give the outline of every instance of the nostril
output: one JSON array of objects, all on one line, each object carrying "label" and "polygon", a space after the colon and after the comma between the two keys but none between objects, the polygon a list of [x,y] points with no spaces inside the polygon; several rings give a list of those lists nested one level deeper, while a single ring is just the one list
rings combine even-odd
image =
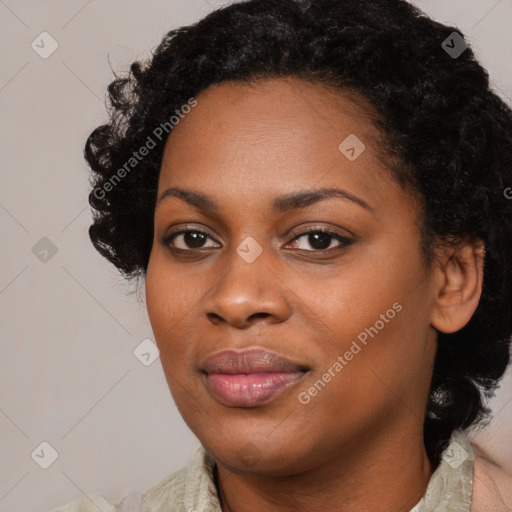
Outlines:
[{"label": "nostril", "polygon": [[217,325],[222,322],[222,317],[219,315],[215,313],[207,313],[207,318],[215,325]]},{"label": "nostril", "polygon": [[265,318],[271,315],[269,313],[259,312],[261,313],[256,313],[251,315],[249,318],[249,319],[258,318]]}]

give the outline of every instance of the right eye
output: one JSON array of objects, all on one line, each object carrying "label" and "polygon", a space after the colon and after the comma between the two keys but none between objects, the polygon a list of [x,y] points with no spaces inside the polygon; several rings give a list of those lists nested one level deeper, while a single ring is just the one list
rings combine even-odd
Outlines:
[{"label": "right eye", "polygon": [[208,238],[209,239],[214,240],[206,232],[196,229],[184,230],[169,234],[163,239],[163,243],[171,249],[176,249],[186,251],[191,251],[199,249],[210,248],[210,247],[204,245]]}]

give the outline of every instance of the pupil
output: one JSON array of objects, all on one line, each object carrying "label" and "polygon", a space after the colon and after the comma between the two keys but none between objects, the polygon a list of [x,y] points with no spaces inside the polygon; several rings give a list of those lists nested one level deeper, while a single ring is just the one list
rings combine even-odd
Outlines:
[{"label": "pupil", "polygon": [[329,247],[331,240],[331,235],[324,233],[309,234],[309,242],[313,248],[321,250]]},{"label": "pupil", "polygon": [[184,240],[186,244],[190,247],[195,248],[199,248],[203,246],[205,239],[204,241],[205,236],[204,234],[196,232],[186,232],[184,235]]}]

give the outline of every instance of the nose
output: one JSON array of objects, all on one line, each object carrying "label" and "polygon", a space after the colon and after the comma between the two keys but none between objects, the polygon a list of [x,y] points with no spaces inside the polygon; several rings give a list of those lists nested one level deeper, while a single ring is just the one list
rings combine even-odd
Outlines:
[{"label": "nose", "polygon": [[210,322],[215,325],[227,324],[240,329],[245,329],[254,324],[272,324],[284,322],[288,319],[291,313],[291,306],[286,294],[287,288],[274,270],[266,264],[262,255],[255,261],[248,263],[233,251],[222,277],[218,280],[210,291],[205,297],[203,304],[204,313]]}]

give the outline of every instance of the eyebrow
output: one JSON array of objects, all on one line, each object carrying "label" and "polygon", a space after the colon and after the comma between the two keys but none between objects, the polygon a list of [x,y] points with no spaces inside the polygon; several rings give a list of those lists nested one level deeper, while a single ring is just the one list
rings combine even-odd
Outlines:
[{"label": "eyebrow", "polygon": [[[295,192],[283,195],[276,198],[272,201],[272,210],[277,213],[282,213],[291,210],[305,208],[319,201],[330,198],[339,198],[350,201],[372,212],[373,208],[363,200],[339,188],[323,188],[321,189]],[[158,199],[157,204],[170,197],[176,197],[201,210],[219,213],[220,209],[219,204],[212,198],[200,192],[173,187],[165,190]]]}]

